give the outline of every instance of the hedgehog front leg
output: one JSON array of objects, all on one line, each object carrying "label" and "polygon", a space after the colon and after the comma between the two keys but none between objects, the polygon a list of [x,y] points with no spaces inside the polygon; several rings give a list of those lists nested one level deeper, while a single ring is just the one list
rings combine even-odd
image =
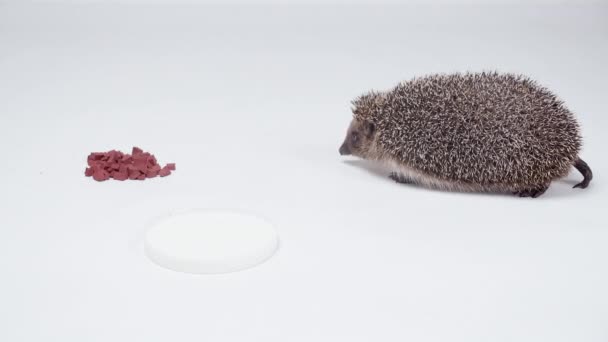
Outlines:
[{"label": "hedgehog front leg", "polygon": [[545,184],[547,185],[543,185],[535,187],[523,189],[513,192],[514,195],[518,195],[520,197],[529,197],[536,198],[540,196],[545,193],[545,191],[549,188],[549,184]]},{"label": "hedgehog front leg", "polygon": [[397,183],[406,184],[412,184],[414,183],[413,180],[401,173],[397,172],[391,172],[389,176],[389,178],[397,182]]}]

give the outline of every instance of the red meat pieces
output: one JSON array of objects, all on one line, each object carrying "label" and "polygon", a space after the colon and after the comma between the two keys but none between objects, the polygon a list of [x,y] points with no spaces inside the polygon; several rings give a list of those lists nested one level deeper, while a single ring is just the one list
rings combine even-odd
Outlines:
[{"label": "red meat pieces", "polygon": [[159,175],[162,177],[163,177],[167,176],[171,174],[171,170],[169,168],[165,167],[163,168],[159,171]]},{"label": "red meat pieces", "polygon": [[135,180],[143,180],[147,178],[153,178],[160,175],[162,177],[170,175],[176,168],[174,163],[170,163],[162,167],[158,164],[155,156],[134,146],[131,154],[126,154],[119,151],[113,150],[106,152],[95,152],[90,154],[87,159],[88,166],[85,170],[85,177],[92,177],[97,181],[104,181],[112,178],[116,180],[123,181],[128,179]]}]

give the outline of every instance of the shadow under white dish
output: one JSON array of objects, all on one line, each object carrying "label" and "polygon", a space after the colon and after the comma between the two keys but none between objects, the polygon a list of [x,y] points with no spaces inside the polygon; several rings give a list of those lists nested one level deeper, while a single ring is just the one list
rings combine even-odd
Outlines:
[{"label": "shadow under white dish", "polygon": [[192,210],[187,212],[170,216],[153,225],[146,233],[144,245],[146,254],[150,260],[163,267],[180,272],[205,274],[224,273],[242,270],[258,265],[272,256],[278,247],[278,236],[273,224],[261,218],[246,214],[224,210]]}]

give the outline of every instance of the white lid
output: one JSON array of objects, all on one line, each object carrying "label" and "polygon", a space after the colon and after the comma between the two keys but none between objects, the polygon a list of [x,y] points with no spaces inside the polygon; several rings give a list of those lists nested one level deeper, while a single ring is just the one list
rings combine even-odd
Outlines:
[{"label": "white lid", "polygon": [[171,216],[159,222],[151,227],[146,234],[145,241],[145,251],[147,256],[158,265],[177,271],[192,273],[226,273],[246,269],[261,263],[273,255],[278,246],[278,236],[273,225],[269,222],[261,218],[241,213],[221,210],[194,210]]}]

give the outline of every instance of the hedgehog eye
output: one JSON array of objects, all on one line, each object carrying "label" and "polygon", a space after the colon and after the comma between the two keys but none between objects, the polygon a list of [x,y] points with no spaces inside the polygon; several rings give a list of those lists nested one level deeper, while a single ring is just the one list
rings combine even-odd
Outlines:
[{"label": "hedgehog eye", "polygon": [[366,122],[364,126],[364,133],[366,136],[367,137],[371,137],[373,134],[375,130],[375,126],[373,123],[367,122]]},{"label": "hedgehog eye", "polygon": [[354,144],[358,143],[359,139],[360,138],[358,133],[354,132],[351,137],[351,142]]}]

